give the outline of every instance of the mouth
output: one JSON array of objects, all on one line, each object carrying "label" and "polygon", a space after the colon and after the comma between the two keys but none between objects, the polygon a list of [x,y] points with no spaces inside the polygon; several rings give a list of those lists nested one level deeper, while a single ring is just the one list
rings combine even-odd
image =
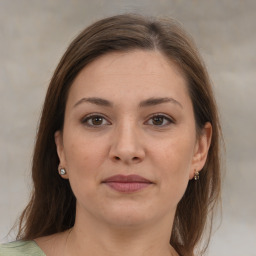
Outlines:
[{"label": "mouth", "polygon": [[149,186],[153,184],[153,182],[141,176],[137,175],[114,175],[116,176],[112,176],[104,180],[102,183],[119,192],[126,193],[131,193],[139,191],[148,187]]}]

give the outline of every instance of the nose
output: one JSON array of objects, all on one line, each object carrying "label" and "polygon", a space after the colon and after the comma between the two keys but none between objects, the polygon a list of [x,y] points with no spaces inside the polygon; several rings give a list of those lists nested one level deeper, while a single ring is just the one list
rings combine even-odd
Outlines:
[{"label": "nose", "polygon": [[118,127],[116,127],[115,131],[111,140],[111,146],[110,150],[109,155],[112,161],[117,162],[122,162],[128,165],[138,163],[142,161],[145,157],[145,150],[143,146],[142,139],[137,128],[134,125],[126,123],[126,124],[121,125]]}]

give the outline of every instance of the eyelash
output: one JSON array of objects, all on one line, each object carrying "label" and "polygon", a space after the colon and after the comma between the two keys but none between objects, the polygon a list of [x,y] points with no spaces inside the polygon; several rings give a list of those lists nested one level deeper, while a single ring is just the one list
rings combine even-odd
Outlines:
[{"label": "eyelash", "polygon": [[[103,115],[99,114],[92,114],[83,118],[81,122],[85,125],[92,128],[99,128],[103,126],[109,125],[111,124]],[[151,125],[157,127],[164,127],[168,126],[173,123],[175,123],[175,121],[171,118],[170,117],[160,113],[152,115],[148,118],[146,122],[149,122],[147,121],[151,120],[156,117],[161,118],[169,123],[167,124],[162,125],[158,125],[150,124]],[[107,121],[109,123],[107,124],[103,124],[97,125],[89,124],[88,121],[93,119],[94,118],[101,118]]]},{"label": "eyelash", "polygon": [[164,120],[168,122],[168,124],[160,125],[155,125],[151,124],[154,126],[159,127],[165,127],[170,125],[171,124],[175,123],[175,121],[170,117],[160,113],[157,113],[151,116],[150,117],[147,122],[150,120],[151,120],[156,117],[160,118],[159,117],[164,119]]},{"label": "eyelash", "polygon": [[83,118],[81,122],[82,122],[82,124],[86,125],[86,126],[94,128],[98,128],[104,126],[104,125],[108,125],[110,124],[98,125],[88,124],[88,121],[93,119],[94,118],[101,118],[105,120],[107,120],[103,115],[99,114],[93,114],[89,115]]}]

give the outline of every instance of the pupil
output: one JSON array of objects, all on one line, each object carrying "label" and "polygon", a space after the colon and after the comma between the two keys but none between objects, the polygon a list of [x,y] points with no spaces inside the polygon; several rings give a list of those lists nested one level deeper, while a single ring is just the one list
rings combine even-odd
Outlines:
[{"label": "pupil", "polygon": [[92,123],[95,125],[100,125],[102,122],[102,118],[100,117],[93,117],[92,119]]},{"label": "pupil", "polygon": [[154,117],[153,119],[153,123],[156,125],[161,125],[163,122],[163,117]]}]

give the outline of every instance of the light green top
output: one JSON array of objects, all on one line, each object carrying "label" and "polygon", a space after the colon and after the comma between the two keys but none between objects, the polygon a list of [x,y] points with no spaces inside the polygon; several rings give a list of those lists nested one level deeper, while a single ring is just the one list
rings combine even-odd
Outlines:
[{"label": "light green top", "polygon": [[13,242],[0,245],[0,256],[46,256],[44,253],[37,244],[33,241],[17,241]]}]

